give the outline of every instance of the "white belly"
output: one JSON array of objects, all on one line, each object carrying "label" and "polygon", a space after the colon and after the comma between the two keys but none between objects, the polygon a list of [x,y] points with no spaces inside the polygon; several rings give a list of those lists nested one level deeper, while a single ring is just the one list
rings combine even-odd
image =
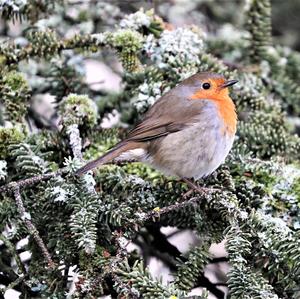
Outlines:
[{"label": "white belly", "polygon": [[233,143],[234,137],[224,133],[218,128],[213,129],[198,125],[194,125],[179,132],[171,134],[164,138],[161,144],[159,152],[155,155],[158,155],[159,159],[150,157],[145,161],[169,175],[174,175],[179,177],[192,178],[198,179],[209,175],[223,163],[231,148]]},{"label": "white belly", "polygon": [[177,176],[183,178],[193,178],[198,179],[209,175],[223,163],[231,148],[233,143],[234,137],[223,133],[222,127],[217,126],[209,127],[197,124],[196,124],[181,131],[174,133],[162,138],[160,144],[159,148],[156,153],[152,156],[145,150],[141,149],[134,149],[123,154],[120,158],[123,159],[135,159],[146,163],[161,171],[167,175]]}]

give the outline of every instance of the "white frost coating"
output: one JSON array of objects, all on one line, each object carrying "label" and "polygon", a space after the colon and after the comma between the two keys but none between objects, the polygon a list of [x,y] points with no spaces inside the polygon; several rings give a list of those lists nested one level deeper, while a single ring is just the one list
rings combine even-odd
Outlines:
[{"label": "white frost coating", "polygon": [[81,143],[80,132],[77,124],[72,124],[67,127],[67,133],[69,136],[69,141],[74,157],[80,160],[82,160],[82,155],[81,150],[82,148]]},{"label": "white frost coating", "polygon": [[239,82],[241,83],[236,85],[235,90],[242,91],[246,93],[250,93],[253,94],[254,97],[258,97],[261,95],[261,91],[257,88],[261,85],[261,79],[251,73],[243,73],[239,78]]},{"label": "white frost coating", "polygon": [[163,89],[162,86],[162,82],[157,82],[149,83],[145,82],[139,86],[138,89],[138,93],[137,97],[132,100],[132,103],[139,112],[143,113],[148,107],[153,105],[157,99],[161,97],[163,92],[165,92],[170,88],[166,89],[168,88]]},{"label": "white frost coating", "polygon": [[101,125],[100,123],[101,128],[111,128],[115,126],[119,123],[120,123],[121,114],[115,109],[110,113],[109,113],[105,116],[102,118]]},{"label": "white frost coating", "polygon": [[142,178],[132,175],[131,174],[128,178],[128,179],[132,184],[137,185],[144,185],[146,184],[144,180]]},{"label": "white frost coating", "polygon": [[203,34],[198,34],[187,28],[179,28],[172,31],[164,31],[161,36],[157,41],[153,35],[149,35],[146,41],[144,48],[149,56],[153,61],[157,62],[160,67],[166,67],[175,63],[184,66],[188,63],[192,62],[200,63],[199,59],[199,55],[203,49]]},{"label": "white frost coating", "polygon": [[7,174],[7,162],[4,160],[0,160],[0,180],[4,180],[6,178]]},{"label": "white frost coating", "polygon": [[128,240],[124,237],[119,237],[118,240],[119,245],[122,249],[126,249],[126,248],[128,244]]},{"label": "white frost coating", "polygon": [[100,44],[105,43],[106,39],[106,38],[105,34],[101,33],[95,33],[97,34],[92,34],[92,38],[95,38]]},{"label": "white frost coating", "polygon": [[272,192],[273,194],[278,192],[281,191],[289,191],[295,180],[295,179],[300,178],[300,170],[296,168],[291,165],[289,165],[282,168],[282,173],[280,176],[282,179],[277,182],[277,184],[275,184],[272,190]]},{"label": "white frost coating", "polygon": [[264,299],[278,299],[279,297],[275,294],[270,293],[269,291],[263,290],[264,291],[260,291],[259,294],[260,295],[259,298]]},{"label": "white frost coating", "polygon": [[243,211],[241,211],[240,214],[241,219],[246,220],[249,216],[249,214],[247,212]]},{"label": "white frost coating", "polygon": [[95,180],[94,180],[93,176],[88,173],[89,174],[84,175],[84,177],[83,177],[87,186],[90,192],[91,191],[93,193],[95,193],[94,187],[96,184]]},{"label": "white frost coating", "polygon": [[144,212],[136,212],[135,215],[140,221],[144,221],[146,217],[147,214]]},{"label": "white frost coating", "polygon": [[70,157],[65,157],[63,164],[66,167],[71,171],[74,171],[80,168],[82,165],[81,161],[75,158],[73,160],[73,158],[69,156]]},{"label": "white frost coating", "polygon": [[147,15],[142,9],[135,13],[128,15],[123,19],[120,22],[120,27],[126,29],[130,29],[137,30],[143,26],[148,27],[150,26],[152,18],[151,15]]},{"label": "white frost coating", "polygon": [[35,155],[31,157],[32,160],[35,164],[40,165],[45,164],[43,160],[44,159],[42,159],[38,156]]},{"label": "white frost coating", "polygon": [[261,211],[257,211],[256,214],[257,217],[262,224],[269,227],[272,226],[272,227],[277,233],[282,234],[286,236],[290,233],[290,230],[286,223],[281,219],[277,217],[273,217],[270,215],[266,215],[262,212]]},{"label": "white frost coating", "polygon": [[55,197],[54,202],[66,202],[68,198],[67,199],[68,192],[64,189],[58,186],[57,186],[52,189],[52,192],[54,196]]},{"label": "white frost coating", "polygon": [[20,10],[24,8],[27,3],[27,0],[0,0],[0,9],[2,9],[6,7],[11,9],[15,12],[19,12]]},{"label": "white frost coating", "polygon": [[[187,28],[179,28],[173,31],[163,31],[160,38],[156,39],[154,35],[149,35],[144,45],[144,49],[150,59],[156,63],[159,68],[163,68],[170,69],[178,75],[180,81],[196,73],[201,62],[199,56],[203,50],[203,40],[204,34],[200,32],[195,32]],[[143,84],[138,87],[137,96],[132,100],[132,104],[139,113],[144,113],[149,106],[153,105],[156,100],[169,90],[169,85],[168,87],[160,80],[157,82],[153,81],[149,78],[146,78]]]}]

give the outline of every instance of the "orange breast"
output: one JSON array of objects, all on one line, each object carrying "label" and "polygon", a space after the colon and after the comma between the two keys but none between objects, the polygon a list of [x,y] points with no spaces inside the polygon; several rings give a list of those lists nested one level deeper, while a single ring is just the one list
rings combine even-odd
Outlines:
[{"label": "orange breast", "polygon": [[230,135],[234,135],[236,133],[237,119],[237,115],[236,113],[234,104],[231,99],[227,100],[226,99],[226,103],[223,103],[219,101],[216,101],[217,107],[218,107],[218,111],[220,115],[224,122],[225,126],[225,131],[227,131]]},{"label": "orange breast", "polygon": [[228,91],[224,89],[225,90],[221,90],[218,92],[211,92],[209,95],[207,91],[203,92],[202,90],[198,91],[191,96],[191,99],[199,100],[203,99],[207,99],[213,101],[217,106],[218,111],[220,116],[224,123],[224,127],[221,132],[226,132],[230,134],[230,135],[234,135],[236,131],[237,121],[237,116],[234,103],[231,99],[228,94]]}]

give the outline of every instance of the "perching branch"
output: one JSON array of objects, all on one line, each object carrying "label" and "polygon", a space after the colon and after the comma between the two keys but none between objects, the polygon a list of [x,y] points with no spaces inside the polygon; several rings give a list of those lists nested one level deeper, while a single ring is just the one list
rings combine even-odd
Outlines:
[{"label": "perching branch", "polygon": [[38,175],[33,177],[22,180],[17,181],[9,183],[5,185],[0,187],[0,193],[5,192],[10,192],[16,187],[18,187],[20,189],[27,186],[32,185],[41,181],[47,180],[54,177],[58,176],[67,172],[67,170],[66,168],[62,168],[54,172]]},{"label": "perching branch", "polygon": [[153,219],[158,218],[162,215],[168,213],[172,211],[177,211],[187,207],[188,206],[195,206],[204,198],[202,197],[196,196],[198,197],[193,197],[187,200],[170,205],[162,208],[158,208],[148,212],[142,215],[141,216],[142,221],[145,222],[148,220],[155,220]]},{"label": "perching branch", "polygon": [[30,215],[25,209],[21,196],[20,191],[20,187],[16,184],[13,190],[13,191],[17,206],[18,211],[20,214],[21,218],[24,222],[25,226],[27,227],[28,231],[35,241],[40,249],[44,257],[47,262],[49,268],[53,269],[55,268],[55,264],[52,259],[50,254],[47,249],[43,241],[40,236],[38,231],[30,219]]}]

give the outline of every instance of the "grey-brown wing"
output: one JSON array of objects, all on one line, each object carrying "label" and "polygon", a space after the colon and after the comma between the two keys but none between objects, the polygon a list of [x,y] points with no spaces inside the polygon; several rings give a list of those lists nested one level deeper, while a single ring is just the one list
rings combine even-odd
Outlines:
[{"label": "grey-brown wing", "polygon": [[177,132],[187,127],[195,122],[197,117],[201,112],[203,105],[200,101],[191,100],[174,97],[172,94],[167,94],[156,102],[149,110],[146,114],[144,119],[131,131],[130,131],[126,140],[139,141],[146,141],[165,136],[171,133]]},{"label": "grey-brown wing", "polygon": [[182,123],[163,123],[156,126],[152,126],[150,125],[141,127],[137,127],[132,131],[130,133],[126,139],[126,140],[137,141],[141,142],[144,141],[149,141],[153,139],[165,136],[171,133],[173,133],[181,130],[188,126]]}]

